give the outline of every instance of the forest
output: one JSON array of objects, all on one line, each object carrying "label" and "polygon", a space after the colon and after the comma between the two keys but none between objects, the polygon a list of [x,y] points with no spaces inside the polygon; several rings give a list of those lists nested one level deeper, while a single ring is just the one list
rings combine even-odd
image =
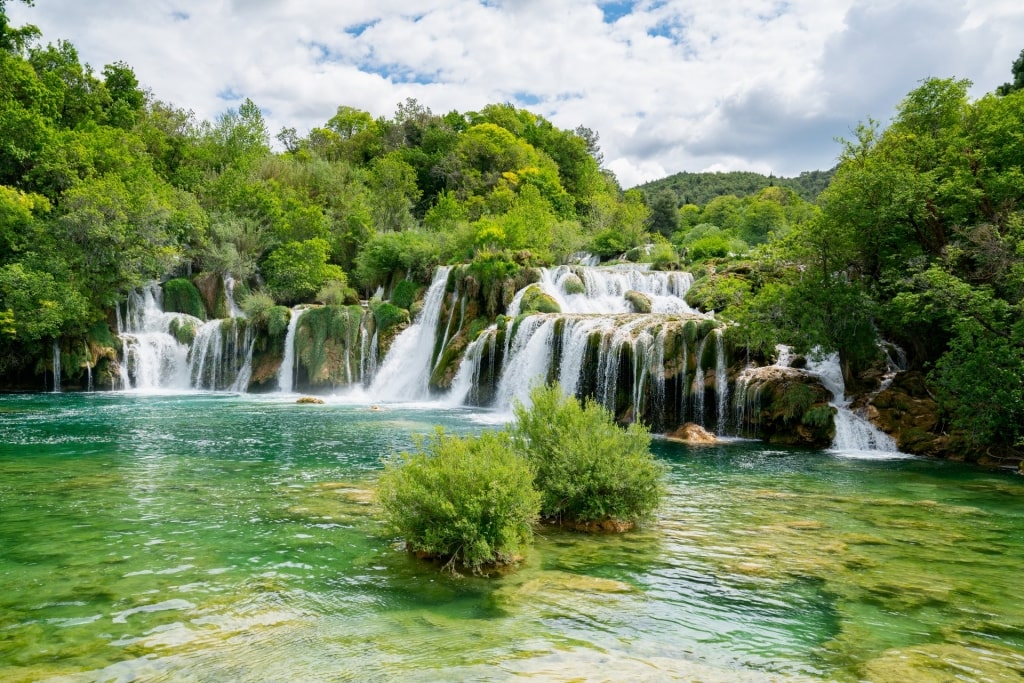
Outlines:
[{"label": "forest", "polygon": [[803,174],[792,182],[740,174],[718,179],[684,173],[641,188],[623,189],[602,163],[598,133],[582,126],[570,131],[507,103],[489,104],[478,111],[435,113],[415,99],[400,103],[389,118],[341,104],[333,117],[308,132],[269,131],[257,103],[247,101],[207,122],[144,88],[127,63],[108,64],[97,74],[67,41],[46,44],[33,26],[10,27],[0,5],[0,390],[39,388],[55,343],[72,350],[110,334],[113,308],[144,283],[225,274],[242,284],[242,307],[265,315],[272,307],[314,302],[356,305],[406,278],[425,286],[439,264],[470,263],[484,276],[504,276],[526,267],[559,264],[580,252],[691,271],[698,278],[690,298],[728,323],[729,342],[754,356],[769,357],[777,344],[840,353],[846,375],[854,381],[878,363],[882,341],[899,346],[941,415],[932,432],[953,436],[958,449],[1002,457],[1017,457],[1024,444],[1024,93],[1024,55],[1012,66],[1013,81],[976,100],[968,96],[969,81],[928,77],[905,96],[887,127],[868,119],[843,143],[835,170]]}]

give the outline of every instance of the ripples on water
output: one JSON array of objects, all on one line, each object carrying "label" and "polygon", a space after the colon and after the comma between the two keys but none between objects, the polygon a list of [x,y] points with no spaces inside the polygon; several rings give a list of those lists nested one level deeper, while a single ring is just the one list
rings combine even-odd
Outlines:
[{"label": "ripples on water", "polygon": [[0,679],[80,681],[447,680],[900,680],[1019,680],[1024,668],[1024,606],[1016,598],[1024,552],[1021,480],[917,459],[874,461],[828,453],[771,449],[750,441],[697,449],[656,441],[655,452],[670,468],[670,494],[656,522],[629,534],[596,537],[543,528],[522,569],[501,579],[453,578],[406,556],[377,522],[369,491],[383,454],[411,446],[411,435],[442,425],[455,432],[476,432],[493,419],[461,410],[395,407],[375,412],[360,404],[301,406],[272,397],[209,395],[136,396],[93,394],[0,397]]}]

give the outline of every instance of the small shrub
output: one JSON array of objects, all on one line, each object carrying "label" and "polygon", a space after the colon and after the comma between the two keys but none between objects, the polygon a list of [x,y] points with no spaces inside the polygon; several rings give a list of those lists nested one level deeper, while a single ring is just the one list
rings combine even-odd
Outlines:
[{"label": "small shrub", "polygon": [[456,564],[477,572],[488,566],[515,563],[532,539],[532,527],[540,507],[540,496],[532,487],[533,474],[526,462],[512,451],[508,434],[504,432],[485,432],[478,437],[458,437],[447,435],[440,429],[431,437],[420,441],[414,453],[402,453],[387,461],[377,489],[377,496],[389,524],[404,540],[409,550],[423,556],[445,560],[453,570]]},{"label": "small shrub", "polygon": [[319,291],[315,300],[318,302],[328,306],[338,306],[345,305],[348,298],[348,290],[347,283],[343,280],[329,280]]},{"label": "small shrub", "polygon": [[801,421],[805,425],[816,428],[822,428],[827,426],[831,423],[833,416],[831,407],[827,406],[816,406],[808,410],[804,413]]},{"label": "small shrub", "polygon": [[377,328],[382,334],[397,325],[409,321],[409,312],[390,303],[380,303],[372,307],[372,311],[377,325]]},{"label": "small shrub", "polygon": [[269,315],[271,310],[275,305],[274,298],[267,292],[260,290],[251,291],[245,296],[241,298],[240,306],[244,314],[257,326],[263,326],[267,324]]},{"label": "small shrub", "polygon": [[408,310],[412,307],[418,288],[417,284],[409,280],[405,279],[400,281],[395,287],[390,298],[391,303],[400,308]]},{"label": "small shrub", "polygon": [[517,447],[522,450],[536,473],[535,485],[542,495],[541,516],[550,520],[584,524],[609,521],[633,523],[649,516],[658,506],[664,491],[664,469],[650,453],[650,435],[647,428],[635,422],[625,429],[616,426],[612,413],[592,400],[582,404],[574,397],[565,396],[557,384],[535,388],[531,393],[531,408],[517,403],[512,433]]},{"label": "small shrub", "polygon": [[290,309],[284,306],[274,306],[268,311],[267,318],[267,328],[269,336],[275,338],[285,335],[289,324],[292,313]]}]

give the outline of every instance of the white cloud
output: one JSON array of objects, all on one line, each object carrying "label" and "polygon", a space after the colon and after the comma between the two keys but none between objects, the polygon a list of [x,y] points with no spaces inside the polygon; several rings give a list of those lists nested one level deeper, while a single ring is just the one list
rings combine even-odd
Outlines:
[{"label": "white cloud", "polygon": [[248,96],[264,109],[272,132],[289,125],[303,132],[328,120],[340,104],[390,116],[398,102],[412,96],[439,113],[477,109],[491,102],[515,101],[569,129],[582,124],[599,132],[607,164],[626,186],[679,171],[749,169],[788,175],[833,165],[838,149],[834,141],[868,116],[886,120],[902,96],[928,75],[972,78],[977,96],[1009,79],[1011,63],[1024,45],[1024,8],[1012,0],[965,0],[936,3],[929,0],[644,0],[630,3],[587,0],[422,0],[413,7],[403,0],[160,0],[144,3],[116,3],[109,0],[44,0],[31,9],[18,2],[7,3],[13,23],[36,23],[48,41],[69,39],[95,68],[123,59],[156,95],[209,119]]}]

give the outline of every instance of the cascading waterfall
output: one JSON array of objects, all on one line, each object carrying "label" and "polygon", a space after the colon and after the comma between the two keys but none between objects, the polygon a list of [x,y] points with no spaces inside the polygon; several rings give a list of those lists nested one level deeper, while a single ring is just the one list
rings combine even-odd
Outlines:
[{"label": "cascading waterfall", "polygon": [[94,390],[92,371],[92,362],[88,343],[84,343],[85,357],[85,364],[87,375],[87,381],[86,392],[93,392]]},{"label": "cascading waterfall", "polygon": [[720,328],[713,331],[716,341],[716,358],[715,385],[718,411],[717,418],[717,434],[722,435],[726,434],[728,413],[729,389],[727,378],[727,370],[724,343],[724,336]]},{"label": "cascading waterfall", "polygon": [[529,393],[533,387],[546,381],[550,368],[554,336],[555,321],[553,317],[543,316],[529,316],[523,320],[516,331],[513,341],[504,363],[495,401],[495,407],[502,412],[510,410],[516,400],[528,405]]},{"label": "cascading waterfall", "polygon": [[706,380],[705,376],[705,372],[702,366],[705,348],[709,337],[705,336],[698,344],[695,356],[696,366],[692,389],[694,422],[703,425],[704,421],[705,397],[705,384]]},{"label": "cascading waterfall", "polygon": [[822,383],[833,395],[830,405],[836,409],[834,420],[836,433],[832,445],[833,450],[845,452],[872,452],[893,453],[898,452],[898,447],[892,438],[877,428],[867,420],[850,409],[850,401],[845,394],[845,386],[838,354],[833,353],[818,359],[808,359],[807,371],[819,377]]},{"label": "cascading waterfall", "polygon": [[439,267],[435,273],[431,284],[427,291],[423,307],[415,321],[396,338],[369,390],[369,394],[377,400],[408,401],[423,400],[429,396],[429,381],[434,359],[433,355],[436,333],[450,267]]},{"label": "cascading waterfall", "polygon": [[197,329],[202,323],[198,318],[185,314],[164,312],[161,305],[162,292],[157,282],[128,294],[124,318],[118,313],[118,333],[124,346],[120,368],[121,388],[144,391],[171,390],[186,390],[191,388],[188,359],[189,347],[179,341],[171,333],[172,326],[179,328],[190,326]]},{"label": "cascading waterfall", "polygon": [[295,383],[295,376],[297,372],[297,366],[295,348],[295,338],[301,317],[306,312],[306,308],[294,307],[291,311],[284,344],[284,355],[281,365],[278,370],[277,376],[278,390],[283,393],[292,393]]},{"label": "cascading waterfall", "polygon": [[53,358],[52,362],[53,368],[53,379],[54,377],[53,390],[54,393],[61,393],[61,366],[60,349],[57,340],[54,340],[52,347]]},{"label": "cascading waterfall", "polygon": [[243,318],[245,315],[236,302],[234,295],[235,282],[232,276],[225,274],[223,281],[225,297],[230,318]]}]

